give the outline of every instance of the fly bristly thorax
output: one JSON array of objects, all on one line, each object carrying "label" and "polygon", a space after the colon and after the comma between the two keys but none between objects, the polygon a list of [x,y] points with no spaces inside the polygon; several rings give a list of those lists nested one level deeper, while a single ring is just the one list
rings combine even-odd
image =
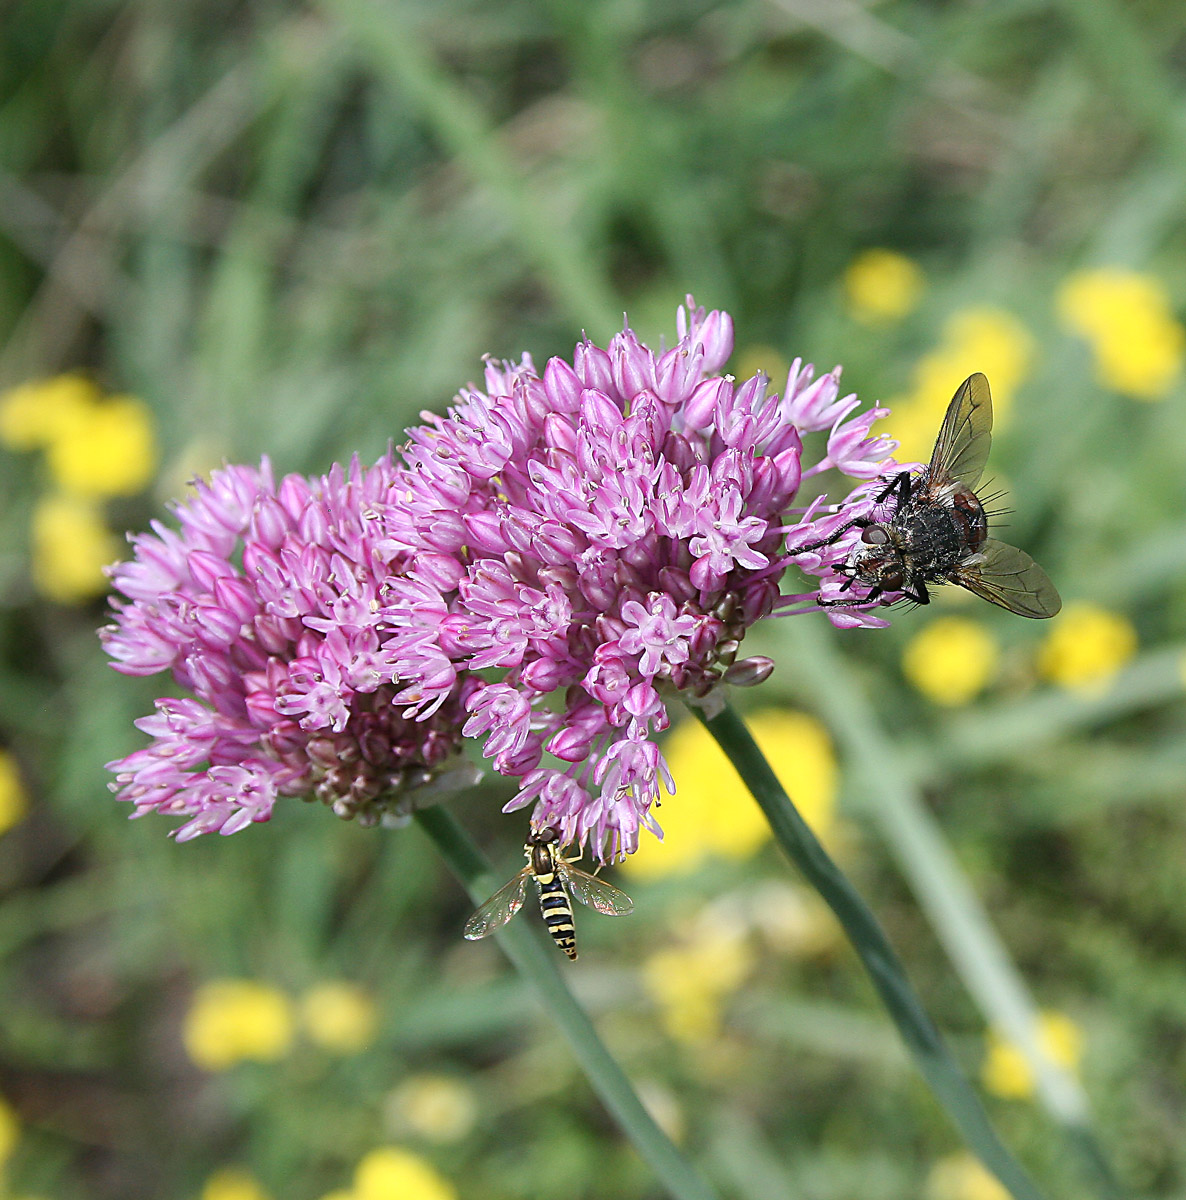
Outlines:
[{"label": "fly bristly thorax", "polygon": [[894,519],[893,524],[902,536],[904,552],[912,568],[928,575],[949,570],[981,547],[987,535],[987,519],[980,501],[972,491],[962,484],[951,484],[933,495],[925,492],[911,500]]}]

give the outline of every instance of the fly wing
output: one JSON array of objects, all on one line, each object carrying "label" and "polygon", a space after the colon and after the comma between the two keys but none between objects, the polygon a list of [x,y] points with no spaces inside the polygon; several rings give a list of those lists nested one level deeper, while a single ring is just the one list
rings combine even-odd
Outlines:
[{"label": "fly wing", "polygon": [[1062,599],[1044,570],[1024,551],[990,538],[984,543],[977,557],[984,561],[957,566],[949,578],[985,599],[1022,616],[1033,618],[1047,618],[1059,613]]},{"label": "fly wing", "polygon": [[529,867],[518,874],[475,911],[464,926],[463,935],[467,940],[477,940],[487,936],[503,926],[517,913],[524,903],[527,880],[531,872]]},{"label": "fly wing", "polygon": [[568,864],[561,864],[559,871],[562,880],[574,897],[583,904],[593,908],[604,915],[627,915],[633,911],[633,901],[628,895],[612,885]]},{"label": "fly wing", "polygon": [[973,490],[979,481],[988,457],[991,444],[992,415],[991,396],[987,378],[981,373],[974,373],[959,387],[948,407],[931,458],[928,471],[928,481],[933,487],[949,481],[962,483]]}]

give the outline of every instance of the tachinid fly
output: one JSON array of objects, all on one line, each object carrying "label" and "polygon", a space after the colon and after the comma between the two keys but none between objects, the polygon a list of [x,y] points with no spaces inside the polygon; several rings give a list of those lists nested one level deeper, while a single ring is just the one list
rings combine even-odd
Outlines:
[{"label": "tachinid fly", "polygon": [[627,915],[633,910],[633,902],[624,892],[576,867],[561,855],[556,828],[532,829],[523,848],[529,864],[479,908],[466,923],[463,933],[465,938],[475,940],[485,937],[507,923],[523,906],[528,878],[535,878],[543,917],[554,942],[574,961],[577,957],[573,912],[569,895],[605,915]]},{"label": "tachinid fly", "polygon": [[1045,572],[1025,552],[988,536],[988,519],[982,502],[975,492],[988,457],[991,442],[992,412],[989,384],[985,376],[976,372],[959,387],[949,405],[928,465],[918,475],[907,471],[895,475],[876,499],[879,504],[895,495],[897,504],[889,521],[860,518],[845,525],[825,541],[798,548],[797,553],[826,546],[854,527],[862,528],[861,539],[841,569],[848,577],[845,589],[859,583],[870,590],[864,599],[833,597],[817,601],[820,606],[856,606],[878,600],[886,593],[898,593],[920,604],[929,604],[928,583],[954,582],[991,602],[1028,618],[1049,618],[1061,610],[1061,598]]}]

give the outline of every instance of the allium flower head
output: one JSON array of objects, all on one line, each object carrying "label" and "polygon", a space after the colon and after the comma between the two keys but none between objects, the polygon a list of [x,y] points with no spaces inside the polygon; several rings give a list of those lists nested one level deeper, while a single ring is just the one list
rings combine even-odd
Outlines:
[{"label": "allium flower head", "polygon": [[396,648],[385,618],[390,583],[402,568],[376,518],[397,476],[390,455],[367,470],[356,461],[317,480],[290,475],[275,484],[269,464],[227,467],[197,485],[192,498],[174,507],[179,529],[154,522],[153,532],[132,537],[134,558],[113,568],[115,622],[101,633],[117,670],[138,676],[168,671],[189,696],[158,699],[155,714],[136,722],[152,743],[112,764],[118,796],[134,805],[137,816],[154,811],[190,817],[177,833],[179,841],[214,830],[227,834],[269,818],[278,796],[320,797],[340,815],[371,823],[407,807],[416,790],[443,786],[451,770],[469,779],[473,773],[456,765],[465,685],[458,672],[437,695],[437,709],[427,718],[413,722],[394,701]]},{"label": "allium flower head", "polygon": [[[497,770],[522,781],[509,810],[535,803],[534,825],[559,827],[563,840],[586,844],[601,857],[633,851],[643,825],[658,833],[651,811],[669,777],[653,735],[668,726],[667,700],[675,691],[703,699],[721,682],[757,683],[772,670],[769,659],[737,659],[739,644],[751,624],[815,593],[781,598],[778,583],[791,560],[820,578],[823,594],[833,595],[848,581],[839,572],[858,530],[823,548],[817,543],[871,510],[894,444],[869,432],[881,409],[857,413],[858,400],[839,394],[839,368],[818,377],[797,359],[780,397],[761,373],[743,382],[718,374],[733,349],[729,315],[696,309],[690,301],[678,316],[679,341],[671,350],[651,351],[627,326],[605,350],[583,340],[570,363],[552,358],[540,374],[529,357],[516,364],[487,362],[484,387],[463,390],[448,413],[409,431],[400,480],[382,514],[375,554],[406,566],[381,595],[381,614],[390,627],[385,660],[403,684],[395,699],[420,718],[459,701],[467,712],[464,735],[481,736]],[[819,500],[789,525],[790,507],[803,478],[831,467],[860,481],[842,505],[825,508]],[[826,432],[823,457],[808,466],[803,462],[803,435]],[[883,624],[853,608],[827,610],[836,624]]]}]

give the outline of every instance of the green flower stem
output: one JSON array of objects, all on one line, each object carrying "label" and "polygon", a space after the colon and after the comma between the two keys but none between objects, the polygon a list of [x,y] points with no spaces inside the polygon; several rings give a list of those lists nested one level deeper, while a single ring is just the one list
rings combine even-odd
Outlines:
[{"label": "green flower stem", "polygon": [[915,993],[894,950],[870,910],[824,849],[794,806],[740,718],[728,707],[712,718],[696,713],[726,754],[764,812],[779,843],[837,916],[928,1084],[973,1151],[1017,1200],[1041,1200],[1041,1194],[1029,1176],[1000,1142],[977,1095],[942,1040]]},{"label": "green flower stem", "polygon": [[[826,631],[800,624],[793,631],[795,660],[813,699],[841,745],[865,795],[869,797],[867,812],[879,829],[964,984],[989,1023],[1022,1051],[1034,1074],[1038,1099],[1061,1127],[1098,1194],[1108,1200],[1121,1200],[1124,1194],[1091,1127],[1088,1099],[1075,1076],[1048,1056],[1038,1037],[1037,1008],[1023,979],[934,818],[924,804],[911,771],[880,724],[873,707],[846,670]],[[1171,663],[1153,660],[1138,670],[1140,687],[1165,686]],[[1000,719],[1011,733],[1014,752],[1027,741],[1027,723],[1001,710]],[[1102,705],[1119,702],[1130,686],[1117,681],[1108,696],[1093,702]],[[1036,726],[1042,720],[1034,702],[1026,708]],[[975,745],[975,729],[968,725],[966,745]],[[942,754],[947,734],[933,748],[933,755]],[[1094,703],[1053,697],[1056,704]]]},{"label": "green flower stem", "polygon": [[[576,1001],[559,971],[557,950],[544,944],[527,921],[512,921],[495,935],[514,966],[535,991],[547,1012],[559,1027],[591,1085],[622,1130],[674,1200],[718,1200],[718,1195],[694,1170],[646,1111],[623,1071],[599,1037],[587,1013]],[[475,843],[444,807],[438,806],[418,811],[415,818],[475,902],[483,902],[503,880],[499,879]]]}]

